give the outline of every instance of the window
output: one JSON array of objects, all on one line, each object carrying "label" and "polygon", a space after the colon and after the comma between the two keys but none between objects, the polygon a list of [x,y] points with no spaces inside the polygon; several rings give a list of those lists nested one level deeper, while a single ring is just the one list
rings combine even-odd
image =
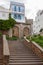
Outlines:
[{"label": "window", "polygon": [[24,7],[23,6],[19,6],[18,9],[19,12],[24,12]]},{"label": "window", "polygon": [[18,19],[21,19],[21,15],[18,15]]},{"label": "window", "polygon": [[21,6],[21,12],[24,12],[24,8],[25,7]]},{"label": "window", "polygon": [[12,5],[11,8],[12,11],[14,11],[14,5]]},{"label": "window", "polygon": [[21,20],[21,15],[19,14],[14,14],[14,18],[17,19]]},{"label": "window", "polygon": [[14,18],[17,19],[17,14],[14,14]]},{"label": "window", "polygon": [[20,11],[20,6],[19,8],[19,13]]},{"label": "window", "polygon": [[5,17],[6,17],[4,12],[3,14],[2,12],[2,16]]},{"label": "window", "polygon": [[24,19],[24,15],[21,15],[22,21]]},{"label": "window", "polygon": [[16,11],[16,6],[14,6],[14,11]]}]

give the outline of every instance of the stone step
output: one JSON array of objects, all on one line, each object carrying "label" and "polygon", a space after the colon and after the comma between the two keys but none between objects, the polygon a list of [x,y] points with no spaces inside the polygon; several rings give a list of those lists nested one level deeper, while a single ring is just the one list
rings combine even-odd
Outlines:
[{"label": "stone step", "polygon": [[13,53],[18,54],[34,54],[30,52],[11,52],[13,55]]},{"label": "stone step", "polygon": [[43,65],[43,63],[41,59],[36,55],[28,48],[19,41],[10,41],[9,44],[10,42],[9,46],[10,52],[9,65]]},{"label": "stone step", "polygon": [[21,54],[35,54],[32,52],[28,52],[20,51],[19,53],[19,49],[18,51],[11,52],[10,50],[10,53]]},{"label": "stone step", "polygon": [[0,60],[2,60],[2,57],[0,57]]},{"label": "stone step", "polygon": [[10,60],[41,60],[38,58],[10,58]]},{"label": "stone step", "polygon": [[33,59],[29,60],[25,60],[21,59],[23,60],[9,60],[9,62],[14,62],[12,63],[17,62],[41,62],[41,60],[31,60]]},{"label": "stone step", "polygon": [[38,58],[35,56],[17,56],[13,55],[15,56],[11,55],[10,58]]},{"label": "stone step", "polygon": [[10,53],[10,55],[32,55],[37,56],[35,54],[29,53],[30,54],[26,53],[28,54],[24,53]]},{"label": "stone step", "polygon": [[13,53],[15,52],[9,54],[18,55],[34,55],[36,54],[26,53]]},{"label": "stone step", "polygon": [[12,50],[12,48],[10,48],[11,50],[9,51],[14,52],[14,51],[21,52],[19,51],[29,52],[27,51],[31,52],[30,48],[29,50],[27,49],[21,48],[23,49],[15,49],[15,46]]},{"label": "stone step", "polygon": [[4,62],[2,61],[4,60],[0,59],[0,63]]},{"label": "stone step", "polygon": [[9,53],[18,54],[31,54],[35,55],[35,54],[30,52],[26,53],[27,52],[23,53],[25,52],[18,53],[20,52],[11,52]]},{"label": "stone step", "polygon": [[3,63],[0,63],[0,65],[3,65]]},{"label": "stone step", "polygon": [[18,62],[20,63],[9,63],[9,65],[43,65],[43,62],[22,62],[24,63]]},{"label": "stone step", "polygon": [[[24,51],[29,52],[27,51],[32,52],[30,50],[22,48],[22,49],[15,49],[15,46],[12,50],[12,48],[8,48],[11,49],[10,52],[14,52],[16,50],[17,52],[23,51],[26,52]],[[20,51],[18,51],[18,50],[19,50]]]},{"label": "stone step", "polygon": [[10,56],[34,56],[38,57],[38,56],[31,54],[10,54]]}]

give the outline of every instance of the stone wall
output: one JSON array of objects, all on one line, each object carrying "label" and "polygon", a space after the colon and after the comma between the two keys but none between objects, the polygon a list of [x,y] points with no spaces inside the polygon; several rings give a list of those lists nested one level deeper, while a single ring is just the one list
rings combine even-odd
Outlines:
[{"label": "stone wall", "polygon": [[24,39],[23,43],[30,48],[33,52],[34,53],[37,55],[43,60],[43,50],[39,45],[34,42],[31,42],[26,39]]},{"label": "stone wall", "polygon": [[16,36],[20,38],[21,37],[31,35],[31,25],[30,24],[20,23],[16,23],[14,27],[13,28],[13,34],[12,32],[13,36]]}]

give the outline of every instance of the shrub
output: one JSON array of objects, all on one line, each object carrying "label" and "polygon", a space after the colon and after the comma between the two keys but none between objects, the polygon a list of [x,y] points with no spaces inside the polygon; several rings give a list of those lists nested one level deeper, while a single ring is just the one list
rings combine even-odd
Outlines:
[{"label": "shrub", "polygon": [[6,39],[9,40],[17,40],[19,38],[15,36],[11,37],[10,38],[7,34]]},{"label": "shrub", "polygon": [[8,30],[14,26],[16,22],[12,17],[11,19],[11,15],[9,15],[9,19],[7,20],[0,20],[0,30]]},{"label": "shrub", "polygon": [[2,33],[0,31],[0,36],[2,36]]},{"label": "shrub", "polygon": [[28,37],[25,38],[30,39],[29,35]]},{"label": "shrub", "polygon": [[40,29],[40,33],[41,31],[42,33],[43,29]]},{"label": "shrub", "polygon": [[[38,35],[36,36],[31,37],[31,41],[34,41],[42,47],[43,47],[43,36]],[[30,40],[30,37],[29,36],[26,38]]]},{"label": "shrub", "polygon": [[34,35],[35,38],[37,35]]}]

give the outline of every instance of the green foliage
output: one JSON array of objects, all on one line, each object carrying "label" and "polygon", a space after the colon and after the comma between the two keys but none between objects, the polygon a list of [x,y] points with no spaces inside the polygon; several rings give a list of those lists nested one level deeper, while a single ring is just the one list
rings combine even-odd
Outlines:
[{"label": "green foliage", "polygon": [[11,13],[9,13],[9,20],[11,17]]},{"label": "green foliage", "polygon": [[8,30],[14,26],[16,22],[13,18],[12,19],[10,13],[9,15],[9,19],[7,20],[0,20],[0,30]]},{"label": "green foliage", "polygon": [[12,37],[6,36],[6,39],[9,40],[17,40],[19,38],[15,36]]},{"label": "green foliage", "polygon": [[[38,44],[43,48],[43,36],[37,35],[38,36],[33,36],[31,37],[31,41],[34,41]],[[30,40],[30,37],[27,37],[28,40]]]},{"label": "green foliage", "polygon": [[35,38],[37,35],[34,35]]},{"label": "green foliage", "polygon": [[29,36],[25,38],[29,39],[27,40],[30,40],[30,36]]},{"label": "green foliage", "polygon": [[0,31],[0,36],[1,38],[2,34]]},{"label": "green foliage", "polygon": [[42,33],[43,29],[40,29],[40,33],[41,31]]},{"label": "green foliage", "polygon": [[13,18],[11,18],[9,19],[10,25],[11,29],[12,28],[16,22]]}]

